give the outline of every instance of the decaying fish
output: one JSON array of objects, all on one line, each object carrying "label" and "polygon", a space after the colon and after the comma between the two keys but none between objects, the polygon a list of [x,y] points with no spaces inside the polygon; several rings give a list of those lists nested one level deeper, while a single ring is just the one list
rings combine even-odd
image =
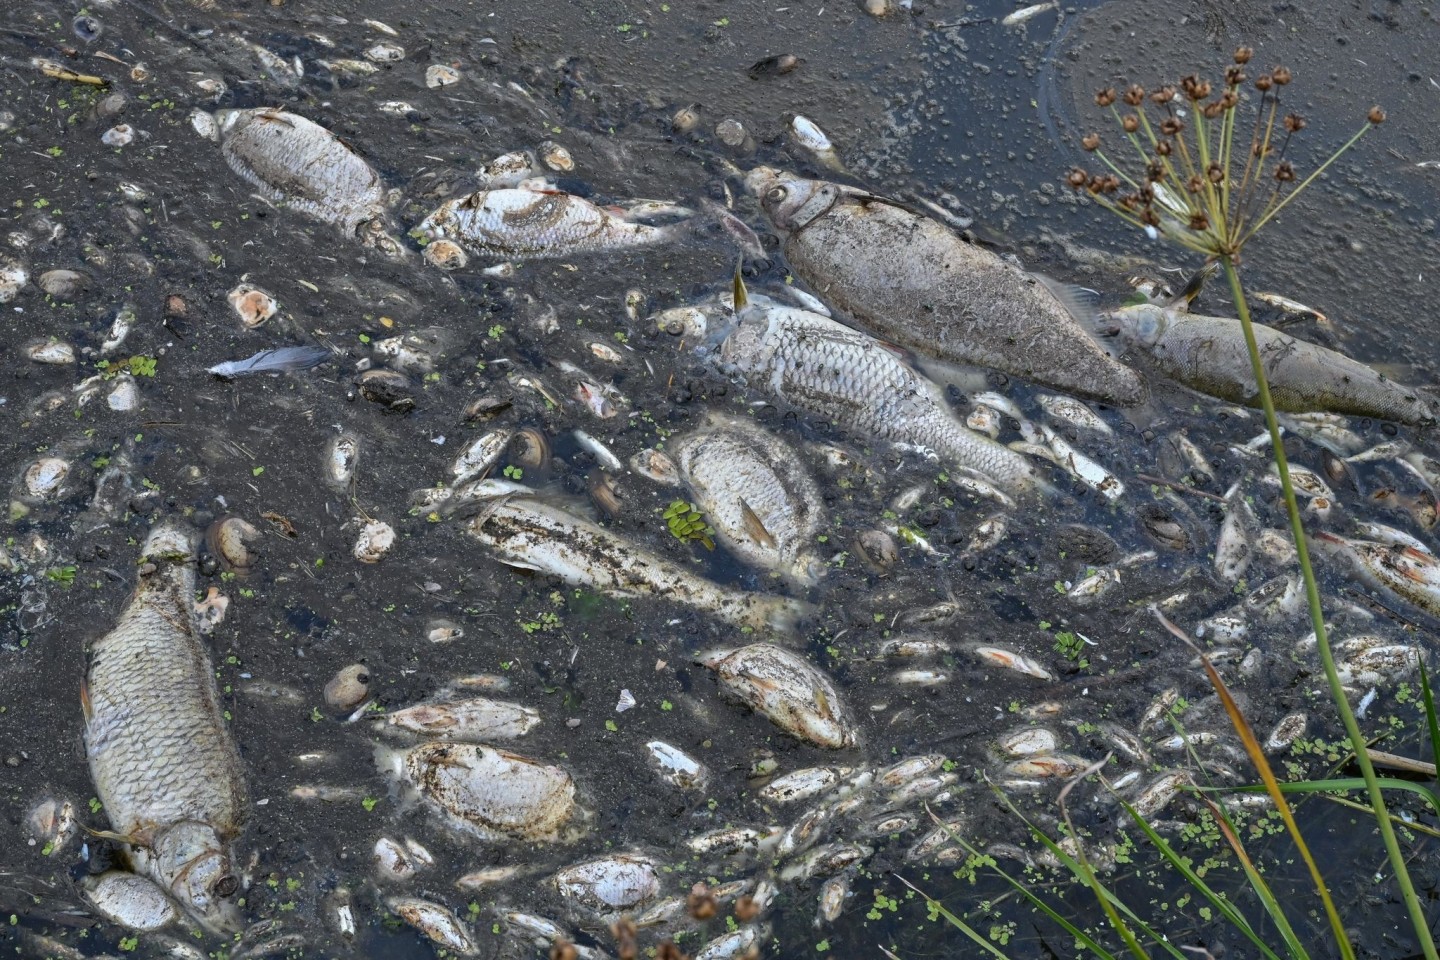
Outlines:
[{"label": "decaying fish", "polygon": [[1347,538],[1323,531],[1317,531],[1311,535],[1314,541],[1329,554],[1345,561],[1360,580],[1370,586],[1408,602],[1433,617],[1440,618],[1440,560],[1430,553],[1407,546]]},{"label": "decaying fish", "polygon": [[720,542],[745,561],[763,569],[775,570],[792,583],[807,586],[816,583],[825,570],[823,562],[809,551],[822,522],[820,491],[801,464],[797,453],[777,437],[747,421],[712,414],[703,427],[676,442],[671,451],[682,476]]},{"label": "decaying fish", "polygon": [[456,825],[486,841],[516,840],[551,841],[566,839],[583,815],[575,800],[575,784],[565,769],[478,744],[434,742],[401,751],[378,747],[376,760],[382,770],[396,775],[423,798],[440,809]]},{"label": "decaying fish", "polygon": [[714,614],[735,625],[759,628],[788,629],[809,612],[809,605],[798,600],[731,589],[698,576],[691,571],[566,510],[535,497],[515,496],[494,500],[466,524],[466,529],[505,565],[546,573],[575,585],[588,587],[615,596],[661,596]]},{"label": "decaying fish", "polygon": [[472,698],[464,700],[421,704],[387,713],[383,722],[390,728],[453,740],[476,742],[523,737],[540,722],[540,714],[533,709],[519,704],[485,698]]},{"label": "decaying fish", "polygon": [[[1358,415],[1416,425],[1434,423],[1434,414],[1418,393],[1335,351],[1296,338],[1261,324],[1252,324],[1276,409],[1289,412],[1322,411]],[[1259,396],[1240,322],[1234,319],[1190,314],[1178,308],[1145,304],[1123,308],[1105,315],[1102,323],[1105,334],[1122,336],[1146,352],[1164,374],[1195,390],[1232,402],[1258,408]]]},{"label": "decaying fish", "polygon": [[713,652],[702,657],[700,662],[715,671],[728,692],[790,734],[822,747],[837,749],[854,746],[857,733],[828,677],[796,653],[770,644],[758,643],[741,648]]},{"label": "decaying fish", "polygon": [[215,117],[222,153],[230,167],[272,201],[283,202],[314,218],[340,227],[347,236],[357,237],[389,254],[399,254],[404,248],[384,233],[385,191],[379,174],[357,153],[327,129],[299,115],[276,109],[259,108],[244,110],[220,110]]},{"label": "decaying fish", "polygon": [[231,898],[241,887],[231,864],[230,845],[245,820],[248,802],[240,756],[222,715],[212,667],[202,643],[194,609],[197,533],[181,522],[167,519],[154,526],[144,545],[137,589],[114,629],[94,644],[82,697],[85,715],[85,745],[92,778],[114,834],[125,841],[134,871],[148,875],[175,897],[197,922],[218,933],[235,929],[239,918]]},{"label": "decaying fish", "polygon": [[1081,325],[1063,290],[1009,263],[982,247],[967,242],[944,226],[897,203],[839,184],[793,177],[762,166],[750,172],[745,181],[777,228],[785,233],[784,253],[792,269],[823,297],[851,314],[875,335],[941,361],[988,367],[1076,394],[1111,403],[1131,406],[1143,400],[1144,387],[1135,373],[1108,355]]},{"label": "decaying fish", "polygon": [[889,345],[821,315],[769,301],[750,301],[737,277],[735,298],[739,310],[728,327],[712,333],[713,354],[723,370],[740,374],[787,403],[875,437],[933,452],[943,459],[977,472],[1012,492],[1035,486],[1034,468],[1024,456],[964,426],[950,410],[938,386],[907,365]]},{"label": "decaying fish", "polygon": [[461,244],[477,256],[510,261],[566,257],[595,251],[644,247],[664,243],[684,234],[678,225],[654,226],[629,220],[626,213],[601,207],[581,197],[554,190],[521,188],[486,189],[442,203],[416,229],[431,240],[447,239]]}]

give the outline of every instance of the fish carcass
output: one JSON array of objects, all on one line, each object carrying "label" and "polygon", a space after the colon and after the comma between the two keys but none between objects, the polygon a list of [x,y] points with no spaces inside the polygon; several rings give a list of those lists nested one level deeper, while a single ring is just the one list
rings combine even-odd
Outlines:
[{"label": "fish carcass", "polygon": [[822,499],[818,488],[799,461],[797,452],[761,427],[740,419],[712,415],[700,429],[676,441],[671,451],[682,476],[720,541],[741,559],[760,568],[777,571],[790,582],[806,586],[815,584],[824,572],[824,563],[809,550],[823,519],[819,509]]},{"label": "fish carcass", "polygon": [[241,760],[222,714],[212,666],[202,644],[194,608],[197,534],[180,521],[166,520],[154,526],[143,546],[138,588],[114,629],[93,645],[82,697],[85,715],[85,746],[93,782],[114,834],[127,844],[132,867],[169,891],[197,921],[213,931],[233,931],[238,920],[232,898],[240,886],[231,861],[231,843],[245,820],[248,801]]},{"label": "fish carcass", "polygon": [[[1333,350],[1304,341],[1262,324],[1252,324],[1275,407],[1282,412],[1326,412],[1364,416],[1416,425],[1434,423],[1434,414],[1418,393]],[[1191,314],[1178,307],[1143,304],[1115,310],[1102,318],[1103,333],[1121,336],[1146,353],[1164,374],[1195,390],[1228,401],[1259,408],[1258,388],[1240,320]]]},{"label": "fish carcass", "polygon": [[1081,324],[1075,313],[1084,313],[1063,288],[1009,263],[991,251],[968,242],[938,222],[887,199],[835,183],[794,177],[762,166],[747,174],[746,184],[784,238],[783,252],[791,268],[822,297],[843,309],[876,336],[943,362],[987,367],[1102,402],[1130,406],[1144,399],[1145,389],[1136,373],[1107,354]]},{"label": "fish carcass", "polygon": [[730,323],[712,332],[705,347],[724,372],[743,375],[749,382],[788,404],[867,435],[933,453],[956,466],[976,472],[1012,493],[1036,486],[1035,468],[1024,456],[963,425],[950,410],[939,387],[904,361],[895,348],[819,314],[760,298],[749,299],[737,277],[737,312]]},{"label": "fish carcass", "polygon": [[1440,560],[1430,553],[1411,546],[1348,538],[1322,531],[1310,534],[1319,549],[1346,562],[1357,577],[1371,587],[1403,600],[1440,620]]},{"label": "fish carcass", "polygon": [[301,116],[277,109],[218,110],[215,120],[223,156],[233,171],[256,187],[269,200],[284,203],[316,219],[338,226],[347,236],[356,237],[392,256],[404,251],[398,242],[385,234],[385,191],[379,174],[347,144],[325,128]]},{"label": "fish carcass", "polygon": [[799,600],[729,588],[698,576],[680,564],[666,559],[566,509],[533,496],[507,496],[482,504],[478,513],[466,522],[466,530],[505,565],[549,574],[570,583],[620,597],[654,596],[685,604],[742,627],[790,629],[809,612],[811,606]]}]

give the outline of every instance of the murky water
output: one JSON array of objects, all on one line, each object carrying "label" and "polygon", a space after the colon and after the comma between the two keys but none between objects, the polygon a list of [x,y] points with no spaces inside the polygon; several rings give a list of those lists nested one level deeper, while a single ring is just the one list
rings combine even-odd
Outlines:
[{"label": "murky water", "polygon": [[[1357,127],[1372,100],[1385,103],[1393,119],[1338,165],[1246,258],[1248,282],[1324,309],[1335,325],[1293,328],[1427,385],[1438,362],[1426,308],[1436,249],[1434,186],[1440,94],[1423,56],[1436,27],[1421,8],[1343,4],[1238,17],[1204,3],[1179,19],[1162,4],[1124,0],[1042,13],[1016,29],[999,26],[1005,4],[944,5],[874,20],[849,3],[782,7],[749,2],[603,5],[213,3],[90,3],[100,38],[77,37],[70,3],[14,3],[0,33],[0,171],[4,251],[32,268],[81,270],[86,287],[68,298],[28,292],[4,308],[0,463],[11,478],[44,453],[72,464],[59,496],[11,511],[5,547],[24,564],[0,583],[0,753],[8,841],[0,858],[0,917],[22,956],[171,950],[163,934],[130,935],[87,910],[77,883],[114,859],[108,841],[82,838],[55,852],[27,842],[26,815],[45,796],[73,799],[89,829],[106,829],[85,764],[78,690],[89,644],[109,630],[134,586],[137,547],[154,517],[183,512],[199,526],[234,512],[265,531],[249,578],[208,577],[232,602],[209,647],[256,804],[237,848],[247,867],[246,918],[301,956],[429,956],[434,948],[388,914],[385,897],[403,893],[444,903],[472,925],[484,956],[544,954],[499,925],[506,909],[551,916],[583,945],[614,948],[604,923],[567,905],[546,880],[560,866],[618,850],[640,850],[664,864],[664,893],[771,873],[767,860],[700,858],[682,839],[727,824],[790,826],[805,810],[763,802],[751,767],[773,754],[781,772],[821,764],[871,767],[937,751],[958,779],[936,809],[978,843],[1029,843],[1023,827],[994,800],[982,777],[1003,778],[993,741],[1051,700],[1063,751],[1096,761],[1111,749],[1102,724],[1133,730],[1157,693],[1178,687],[1185,730],[1219,733],[1206,778],[1222,785],[1251,779],[1192,655],[1160,630],[1144,605],[1188,591],[1170,614],[1189,629],[1242,599],[1210,564],[1227,487],[1242,481],[1265,528],[1284,520],[1262,458],[1235,451],[1263,422],[1155,380],[1145,407],[1102,412],[1115,437],[1073,436],[1126,482],[1126,499],[1111,507],[1057,472],[1060,496],[1008,512],[1009,533],[992,549],[966,554],[973,530],[1000,510],[964,491],[938,466],[766,404],[764,393],[725,380],[647,315],[726,288],[736,252],[718,228],[655,250],[524,264],[511,279],[387,259],[257,195],[190,126],[190,110],[278,105],[327,126],[363,155],[397,193],[392,219],[409,229],[493,156],[554,139],[576,160],[559,186],[603,202],[642,197],[725,203],[764,236],[766,220],[726,171],[758,162],[816,172],[785,130],[798,111],[829,133],[856,182],[902,199],[932,201],[1026,263],[1120,301],[1128,274],[1196,267],[1118,227],[1058,183],[1095,116],[1093,87],[1220,63],[1239,39],[1296,68],[1313,157]],[[723,697],[696,654],[754,638],[678,603],[606,598],[495,564],[457,522],[409,511],[411,491],[447,480],[449,463],[482,430],[463,411],[486,394],[514,402],[495,423],[543,431],[555,456],[523,479],[581,502],[600,467],[571,434],[584,428],[624,458],[698,426],[708,409],[750,414],[795,447],[824,490],[826,575],[815,616],[789,644],[834,678],[859,724],[859,746],[832,753],[801,744]],[[485,672],[544,720],[513,749],[571,769],[591,819],[584,838],[562,847],[483,843],[458,836],[376,772],[377,717]],[[897,872],[963,910],[1003,889],[954,878],[957,864],[906,860],[929,820],[913,802],[914,825],[875,837],[839,818],[826,836],[873,846],[837,923],[812,927],[821,877],[787,882],[759,928],[766,956],[954,953],[955,936],[906,899]],[[1317,775],[1338,759],[1313,656],[1296,650],[1303,614],[1255,622],[1225,666],[1261,732],[1297,710],[1312,714],[1305,748],[1286,756],[1290,774]],[[629,471],[615,478],[619,533],[724,584],[783,592],[773,580],[668,533],[660,513],[678,494]],[[384,337],[443,329],[434,370],[411,374],[415,408],[402,414],[360,397],[352,379]],[[1392,462],[1360,463],[1337,489],[1342,515],[1383,520],[1428,539],[1412,505],[1420,484]],[[1365,617],[1364,591],[1328,570],[1326,583],[1342,630],[1426,645],[1426,624],[1410,609]],[[1333,879],[1343,907],[1361,909],[1380,846],[1343,842],[1360,820],[1316,807],[1306,823],[1356,869]],[[219,382],[207,367],[294,342],[332,346],[337,359],[310,372]],[[934,686],[899,685],[879,645],[908,629],[952,643]],[[706,790],[684,792],[658,782],[643,745],[658,738],[691,753],[711,770]],[[415,838],[437,862],[406,883],[377,880],[371,852],[379,836]],[[1413,689],[1382,683],[1366,728],[1398,731],[1394,752],[1417,750]],[[373,675],[376,709],[353,720],[324,706],[326,680],[356,661]],[[858,559],[856,532],[892,524],[925,539],[882,575]],[[141,406],[122,414],[75,388],[130,356]],[[1011,903],[995,908],[1019,956],[1072,948]],[[342,430],[364,445],[353,492],[325,485],[321,451]],[[254,331],[242,328],[225,297],[242,280],[272,292],[282,312]],[[599,420],[579,404],[561,360],[614,387],[619,416]],[[1093,568],[1153,549],[1089,606],[1064,595]],[[1215,476],[1180,494],[1135,475],[1178,480],[1190,469],[1169,439],[1180,432],[1202,449]],[[392,523],[399,540],[380,564],[357,563],[350,550],[367,518]],[[1378,956],[1405,956],[1404,916],[1395,904],[1366,916]],[[1045,665],[1049,683],[982,664],[969,645],[1003,645]],[[1086,786],[1073,799],[1079,821],[1103,846],[1121,815]],[[1025,813],[1053,830],[1058,782],[1013,793]],[[454,888],[462,873],[505,864],[524,868],[516,879],[480,893]],[[383,40],[404,46],[405,58],[359,75],[341,63]],[[73,344],[76,364],[37,365],[21,349],[43,336]],[[92,507],[97,476],[128,461],[112,518]],[[109,90],[39,76],[33,55],[110,80]],[[1151,762],[1114,761],[1149,782],[1187,758],[1153,743]],[[783,289],[787,268],[777,256],[745,265],[753,289]],[[1398,436],[1435,455],[1423,432],[1357,421],[1367,445]],[[139,322],[100,368],[115,312],[129,302]],[[988,382],[1037,419],[1036,390],[993,375]],[[1179,909],[1175,937],[1213,945],[1193,906]],[[804,59],[793,72],[751,79],[751,65],[784,53]],[[745,125],[751,142],[728,150],[711,131],[729,117]],[[723,913],[680,938],[688,952],[727,929]],[[859,466],[832,470],[813,447],[844,444]],[[1294,461],[1322,470],[1323,449],[1292,434]],[[905,628],[906,615],[949,601],[948,620]],[[1256,561],[1249,588],[1291,571],[1288,563]],[[453,65],[460,83],[427,88],[430,65]],[[119,122],[134,128],[134,142],[115,149],[100,138]],[[436,618],[464,627],[449,644],[426,639]],[[516,375],[541,379],[560,402],[514,384]],[[1199,856],[1222,855],[1211,837],[1185,837]],[[681,107],[699,114],[693,133],[671,129]],[[352,903],[355,933],[337,927],[338,903]],[[645,295],[637,318],[624,310],[628,289]],[[1136,889],[1164,881],[1121,867]],[[1164,816],[1196,820],[1182,800]]]}]

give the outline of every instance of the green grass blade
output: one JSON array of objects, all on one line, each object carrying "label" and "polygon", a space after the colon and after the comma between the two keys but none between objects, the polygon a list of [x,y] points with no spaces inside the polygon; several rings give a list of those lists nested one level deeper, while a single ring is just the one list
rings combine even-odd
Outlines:
[{"label": "green grass blade", "polygon": [[[1360,791],[1367,789],[1367,782],[1362,778],[1335,778],[1326,780],[1279,783],[1280,792],[1288,794],[1301,794]],[[1382,789],[1410,792],[1424,799],[1436,813],[1440,816],[1440,794],[1423,784],[1391,778],[1377,778],[1377,782]],[[1267,789],[1261,785],[1234,788],[1214,788],[1226,792],[1249,793],[1264,793]]]},{"label": "green grass blade", "polygon": [[962,919],[956,915],[938,901],[930,897],[902,876],[896,875],[900,882],[925,899],[927,905],[952,926],[959,930],[991,956],[1003,960],[1011,960],[1007,955]]},{"label": "green grass blade", "polygon": [[1427,723],[1433,760],[1437,767],[1440,768],[1440,721],[1437,721],[1437,715],[1431,688],[1428,679],[1428,672],[1424,665],[1424,657],[1419,657],[1418,661],[1422,690],[1423,705]]},{"label": "green grass blade", "polygon": [[1173,849],[1163,837],[1128,803],[1122,800],[1121,804],[1136,824],[1171,866],[1184,877],[1191,886],[1198,891],[1239,931],[1269,960],[1280,960],[1279,956],[1261,939],[1235,905],[1215,892]]}]

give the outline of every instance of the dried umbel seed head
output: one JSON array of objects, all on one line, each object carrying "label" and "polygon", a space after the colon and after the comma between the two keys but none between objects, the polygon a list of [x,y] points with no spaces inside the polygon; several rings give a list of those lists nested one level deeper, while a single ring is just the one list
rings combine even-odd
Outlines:
[{"label": "dried umbel seed head", "polygon": [[1133,133],[1137,131],[1139,127],[1139,119],[1137,115],[1133,114],[1129,114],[1122,118],[1122,128],[1128,133]]},{"label": "dried umbel seed head", "polygon": [[696,884],[688,895],[686,903],[687,911],[692,918],[698,921],[704,921],[712,918],[716,915],[718,908],[717,901],[713,894],[702,884]]},{"label": "dried umbel seed head", "polygon": [[1119,177],[1113,174],[1107,174],[1102,178],[1101,191],[1107,194],[1112,194],[1116,192],[1122,184]]},{"label": "dried umbel seed head", "polygon": [[1167,117],[1160,125],[1160,129],[1163,135],[1168,136],[1174,136],[1181,132],[1184,128],[1184,122],[1175,117]]},{"label": "dried umbel seed head", "polygon": [[1176,94],[1174,88],[1170,86],[1164,86],[1150,94],[1150,98],[1156,105],[1163,105],[1168,103],[1173,100]]},{"label": "dried umbel seed head", "polygon": [[1093,132],[1084,136],[1081,141],[1082,148],[1088,152],[1092,152],[1099,148],[1101,140],[1098,134]]},{"label": "dried umbel seed head", "polygon": [[1212,184],[1220,184],[1225,178],[1225,170],[1217,163],[1211,163],[1206,171],[1206,176]]},{"label": "dried umbel seed head", "polygon": [[1093,194],[1102,193],[1105,182],[1103,178],[1097,175],[1092,175],[1087,182],[1086,189]]},{"label": "dried umbel seed head", "polygon": [[734,906],[734,917],[741,923],[747,923],[757,918],[760,912],[760,907],[751,895],[746,894],[736,900]]},{"label": "dried umbel seed head", "polygon": [[1146,178],[1148,182],[1153,183],[1162,181],[1165,176],[1165,169],[1164,165],[1158,162],[1152,162],[1147,165],[1146,174]]},{"label": "dried umbel seed head", "polygon": [[1252,143],[1251,154],[1257,158],[1262,158],[1268,156],[1273,151],[1273,147],[1258,140]]},{"label": "dried umbel seed head", "polygon": [[1181,87],[1185,95],[1192,101],[1199,101],[1209,96],[1211,89],[1210,83],[1193,74],[1181,79]]},{"label": "dried umbel seed head", "polygon": [[1287,132],[1294,133],[1304,129],[1307,125],[1307,121],[1301,116],[1297,114],[1289,114],[1284,117],[1283,123]]},{"label": "dried umbel seed head", "polygon": [[656,960],[688,960],[687,955],[675,944],[673,940],[665,940],[657,947],[655,955]]},{"label": "dried umbel seed head", "polygon": [[1118,201],[1120,206],[1132,212],[1140,209],[1143,204],[1139,195],[1131,193],[1121,197]]},{"label": "dried umbel seed head", "polygon": [[1237,48],[1233,55],[1234,62],[1238,65],[1243,65],[1247,63],[1252,59],[1253,53],[1252,47],[1244,46]]},{"label": "dried umbel seed head", "polygon": [[1372,124],[1378,125],[1384,122],[1386,118],[1385,111],[1377,105],[1371,108],[1367,116],[1368,121]]},{"label": "dried umbel seed head", "polygon": [[1208,219],[1206,215],[1203,211],[1196,211],[1191,216],[1189,222],[1190,229],[1196,231],[1204,231],[1208,229],[1209,225]]},{"label": "dried umbel seed head", "polygon": [[1171,143],[1163,140],[1156,143],[1155,148],[1155,153],[1161,157],[1166,157],[1170,155],[1172,151]]},{"label": "dried umbel seed head", "polygon": [[1223,103],[1217,100],[1207,104],[1201,109],[1202,115],[1207,119],[1215,119],[1221,115],[1224,111],[1224,107]]},{"label": "dried umbel seed head", "polygon": [[1096,104],[1102,108],[1111,106],[1116,101],[1116,91],[1112,88],[1104,88],[1096,93],[1095,98]]},{"label": "dried umbel seed head", "polygon": [[1275,172],[1275,179],[1283,183],[1294,181],[1296,176],[1294,166],[1288,161],[1283,161],[1277,165]]},{"label": "dried umbel seed head", "polygon": [[1292,77],[1291,71],[1283,65],[1274,67],[1270,73],[1274,83],[1278,86],[1282,86],[1286,85],[1291,81]]},{"label": "dried umbel seed head", "polygon": [[1226,69],[1225,74],[1225,81],[1228,86],[1237,86],[1245,81],[1246,75],[1243,69],[1239,66],[1233,66]]},{"label": "dried umbel seed head", "polygon": [[550,960],[577,960],[578,956],[578,950],[574,945],[567,940],[562,939],[558,939],[552,944],[549,954]]},{"label": "dried umbel seed head", "polygon": [[1073,189],[1078,190],[1084,188],[1089,179],[1089,175],[1083,170],[1078,168],[1074,168],[1067,174],[1066,183]]},{"label": "dried umbel seed head", "polygon": [[1123,97],[1125,103],[1131,106],[1138,106],[1142,104],[1146,96],[1146,92],[1143,87],[1137,84],[1132,84],[1126,91]]},{"label": "dried umbel seed head", "polygon": [[1158,227],[1160,224],[1160,219],[1157,213],[1151,207],[1146,207],[1141,213],[1140,218],[1141,222],[1147,226]]},{"label": "dried umbel seed head", "polygon": [[1269,91],[1273,85],[1273,79],[1270,74],[1263,74],[1257,76],[1254,82],[1256,88],[1263,92]]},{"label": "dried umbel seed head", "polygon": [[1219,101],[1223,109],[1228,110],[1233,109],[1239,102],[1239,94],[1232,90],[1224,92]]},{"label": "dried umbel seed head", "polygon": [[1199,194],[1204,188],[1204,183],[1198,175],[1191,176],[1186,184],[1187,191],[1192,194]]}]

